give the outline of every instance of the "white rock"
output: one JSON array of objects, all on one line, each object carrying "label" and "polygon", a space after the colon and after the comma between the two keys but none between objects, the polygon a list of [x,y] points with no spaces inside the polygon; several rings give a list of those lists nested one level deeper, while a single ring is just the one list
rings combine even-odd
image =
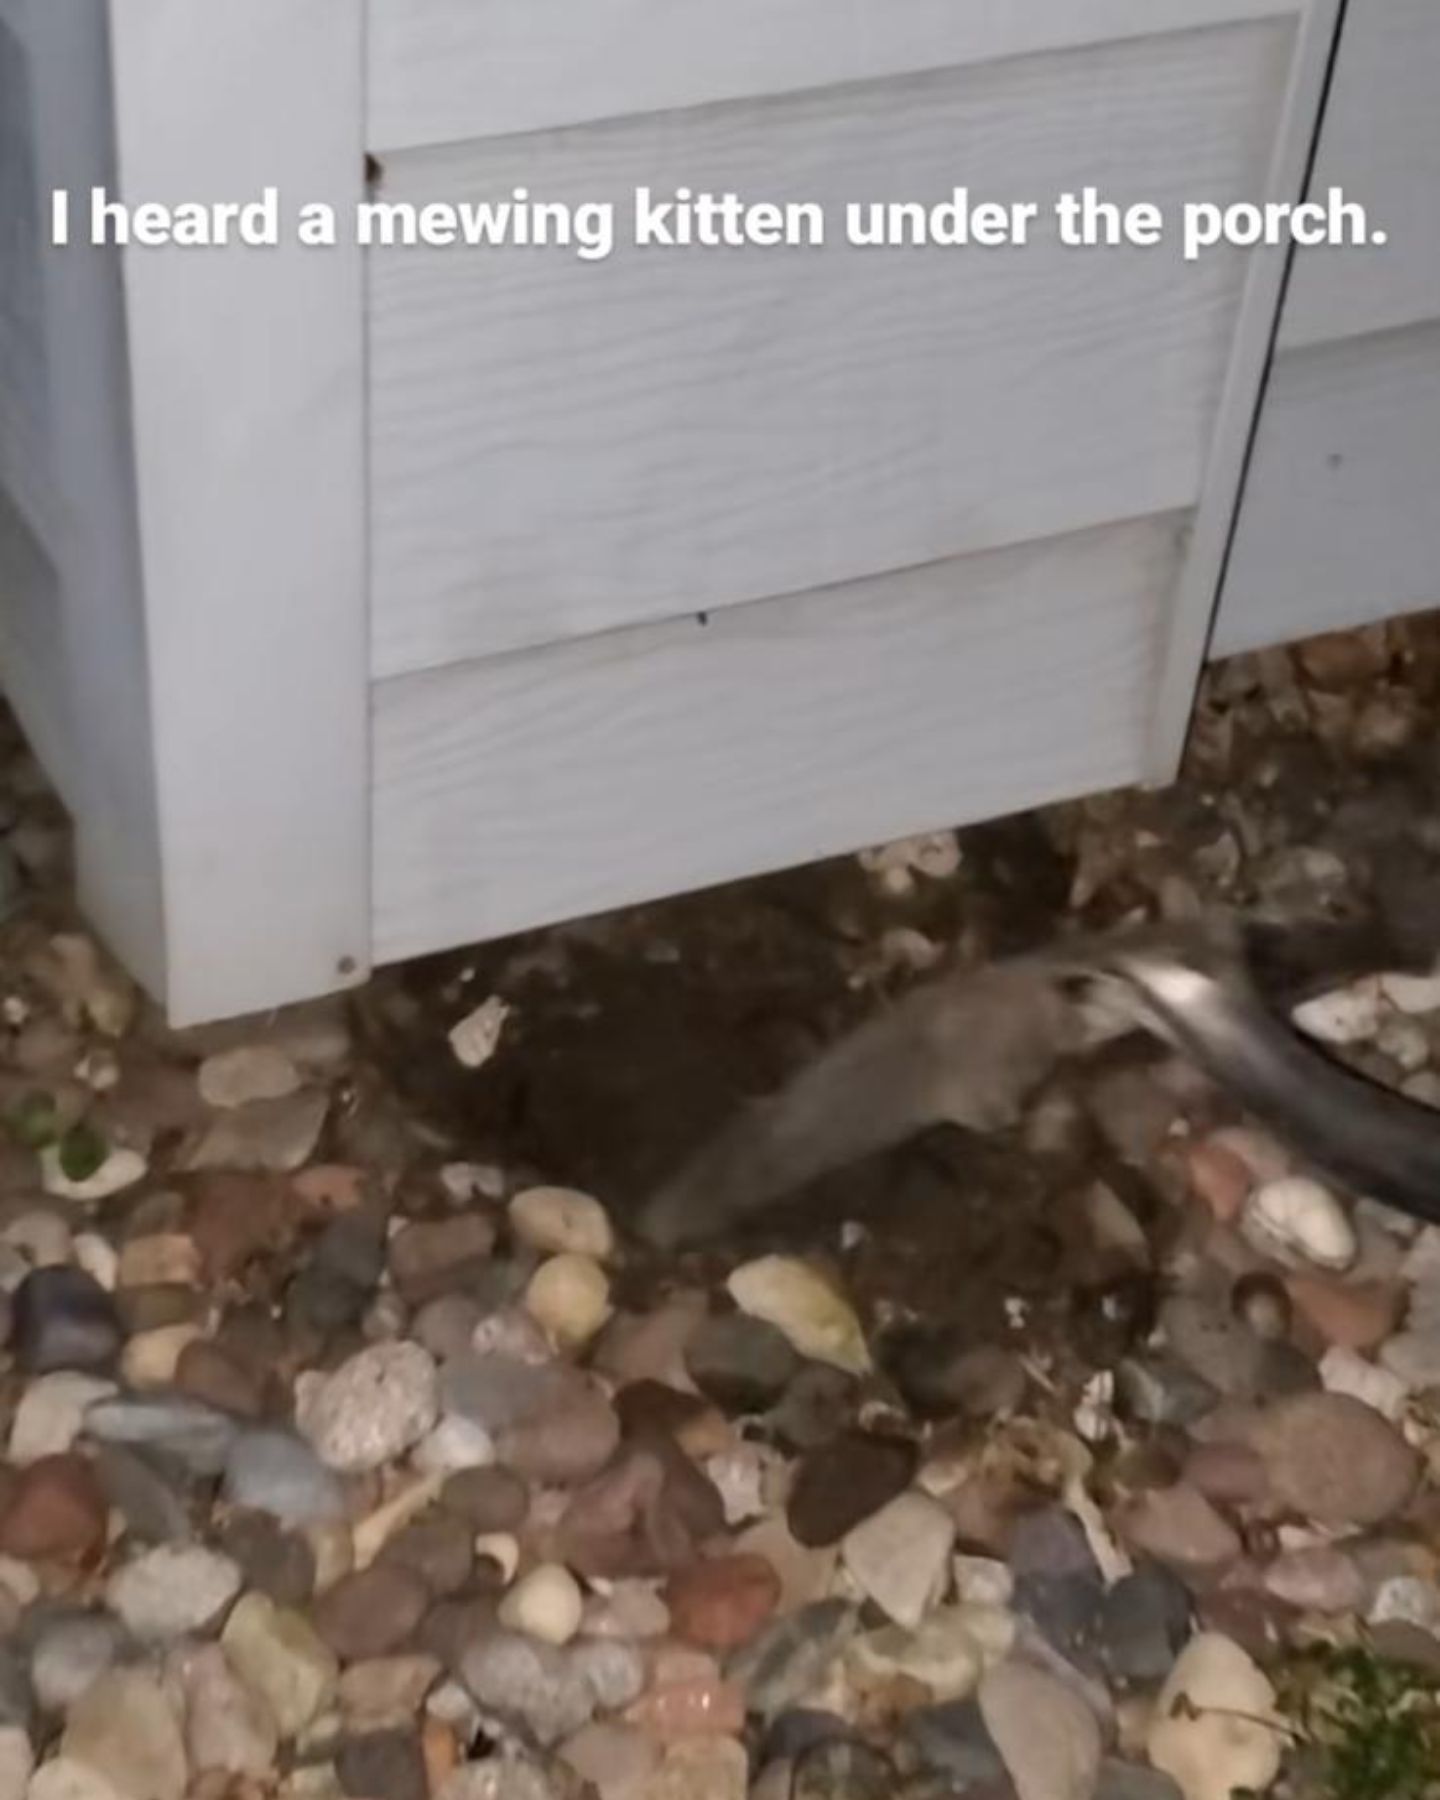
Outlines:
[{"label": "white rock", "polygon": [[411,1457],[413,1465],[423,1472],[451,1473],[466,1468],[490,1466],[496,1459],[494,1440],[482,1424],[457,1415],[446,1414],[416,1446]]},{"label": "white rock", "polygon": [[609,1318],[612,1310],[608,1279],[597,1261],[586,1255],[564,1253],[550,1257],[536,1270],[527,1287],[524,1298],[526,1309],[563,1349],[577,1349],[590,1341]]},{"label": "white rock", "polygon": [[1430,1053],[1429,1041],[1424,1030],[1416,1020],[1403,1015],[1392,1014],[1382,1019],[1375,1039],[1376,1047],[1393,1061],[1402,1072],[1412,1076],[1426,1067]]},{"label": "white rock", "polygon": [[72,1757],[56,1756],[36,1769],[29,1782],[26,1800],[124,1800],[119,1791],[98,1770]]},{"label": "white rock", "polygon": [[69,1450],[82,1430],[85,1410],[91,1404],[118,1392],[115,1382],[76,1371],[63,1370],[36,1377],[24,1391],[15,1412],[9,1440],[9,1461],[22,1465]]},{"label": "white rock", "polygon": [[842,1563],[863,1591],[894,1621],[914,1631],[941,1595],[948,1581],[956,1531],[953,1517],[936,1501],[916,1490],[901,1494],[848,1533],[841,1544]]},{"label": "white rock", "polygon": [[704,1471],[721,1496],[727,1525],[737,1526],[758,1516],[767,1509],[776,1483],[775,1478],[788,1473],[779,1458],[764,1445],[742,1440],[704,1459]]},{"label": "white rock", "polygon": [[146,1175],[148,1166],[145,1158],[136,1150],[123,1146],[112,1148],[97,1169],[83,1180],[75,1181],[66,1176],[61,1166],[59,1145],[50,1145],[40,1152],[43,1190],[54,1196],[85,1204],[98,1203],[134,1185]]},{"label": "white rock", "polygon": [[22,1610],[30,1605],[40,1595],[42,1583],[34,1568],[28,1563],[16,1557],[0,1554],[0,1587],[11,1596]]},{"label": "white rock", "polygon": [[511,1007],[498,996],[491,996],[459,1021],[448,1033],[449,1043],[458,1061],[467,1068],[477,1071],[494,1056]]},{"label": "white rock", "polygon": [[876,877],[887,891],[898,894],[908,893],[914,885],[913,874],[921,873],[935,879],[949,878],[959,869],[962,857],[958,836],[952,829],[902,839],[859,852],[858,859],[863,869]]},{"label": "white rock", "polygon": [[1208,1142],[1231,1152],[1247,1166],[1258,1185],[1283,1177],[1290,1172],[1291,1160],[1285,1148],[1265,1132],[1250,1126],[1225,1126],[1209,1134]]},{"label": "white rock", "polygon": [[188,1770],[177,1704],[158,1674],[143,1666],[113,1667],[102,1674],[68,1710],[60,1746],[61,1754],[91,1765],[131,1800],[184,1800]]},{"label": "white rock", "polygon": [[858,1375],[870,1372],[871,1360],[860,1322],[850,1305],[821,1274],[803,1260],[773,1254],[744,1264],[732,1271],[726,1287],[740,1310],[765,1320],[782,1332],[801,1355]]},{"label": "white rock", "polygon": [[1409,1390],[1405,1381],[1389,1368],[1379,1366],[1345,1346],[1335,1345],[1328,1349],[1318,1365],[1322,1384],[1329,1391],[1348,1395],[1371,1407],[1394,1423],[1404,1415]]},{"label": "white rock", "polygon": [[243,1576],[233,1560],[198,1544],[161,1544],[118,1568],[106,1584],[106,1603],[138,1641],[150,1643],[168,1642],[202,1629],[219,1618],[240,1590]]},{"label": "white rock", "polygon": [[462,1735],[472,1735],[479,1724],[479,1707],[460,1680],[452,1677],[441,1681],[431,1689],[425,1700],[424,1711],[427,1716],[439,1719],[459,1729]]},{"label": "white rock", "polygon": [[500,1625],[553,1645],[564,1645],[574,1638],[579,1629],[583,1612],[583,1595],[573,1575],[563,1565],[542,1563],[533,1568],[505,1593],[497,1610]]},{"label": "white rock", "polygon": [[962,1603],[972,1603],[1003,1608],[1009,1605],[1013,1597],[1015,1584],[1013,1573],[1004,1561],[982,1556],[960,1555],[954,1558],[952,1565],[957,1599]]},{"label": "white rock", "polygon": [[1317,1267],[1334,1271],[1346,1270],[1354,1262],[1358,1248],[1356,1234],[1339,1200],[1320,1183],[1307,1176],[1290,1175],[1258,1187],[1247,1202],[1241,1219],[1242,1234],[1255,1248],[1283,1259],[1296,1258]]},{"label": "white rock", "polygon": [[582,1191],[562,1187],[543,1186],[526,1189],[514,1196],[507,1209],[513,1233],[520,1241],[546,1253],[575,1253],[603,1262],[613,1253],[615,1240],[610,1218],[599,1202]]},{"label": "white rock", "polygon": [[[749,1759],[745,1747],[736,1740],[720,1736],[679,1737],[667,1745],[658,1771],[639,1791],[638,1800],[673,1800],[681,1795],[687,1800],[745,1800],[750,1791]],[[443,1790],[439,1800],[510,1800],[506,1793],[480,1795],[473,1792],[457,1797]],[[541,1800],[541,1795],[516,1793],[515,1800]],[[622,1800],[613,1790],[603,1800]]]},{"label": "white rock", "polygon": [[1204,1632],[1193,1638],[1177,1660],[1157,1699],[1146,1744],[1151,1765],[1174,1778],[1187,1800],[1230,1800],[1235,1788],[1264,1792],[1278,1775],[1285,1739],[1277,1711],[1275,1689],[1241,1646],[1218,1633]]},{"label": "white rock", "polygon": [[1402,972],[1383,973],[1379,978],[1381,990],[1386,1000],[1401,1013],[1412,1015],[1426,1014],[1440,1010],[1440,970],[1427,975],[1419,975]]},{"label": "white rock", "polygon": [[230,1774],[263,1777],[271,1770],[279,1746],[279,1731],[267,1699],[247,1686],[235,1673],[219,1644],[187,1646],[175,1658],[185,1697],[185,1742],[192,1772],[223,1771]]},{"label": "white rock", "polygon": [[1406,1076],[1400,1084],[1400,1091],[1405,1097],[1433,1110],[1440,1110],[1440,1073],[1432,1068],[1426,1068]]},{"label": "white rock", "polygon": [[1344,987],[1336,989],[1303,1002],[1292,1010],[1291,1018],[1296,1027],[1308,1036],[1330,1044],[1345,1045],[1367,1041],[1374,1036],[1379,1026],[1381,1011],[1381,991],[1379,978],[1365,977]]},{"label": "white rock", "polygon": [[991,1670],[982,1681],[977,1696],[983,1721],[1009,1772],[1020,1800],[1091,1800],[1098,1782],[1102,1752],[1100,1728],[1093,1712],[1070,1687],[1033,1665],[1011,1660]]},{"label": "white rock", "polygon": [[1440,1630],[1440,1592],[1433,1583],[1415,1576],[1399,1575],[1383,1581],[1377,1588],[1366,1617],[1371,1624],[1399,1621],[1417,1626],[1433,1635]]},{"label": "white rock", "polygon": [[1403,1246],[1413,1243],[1421,1229],[1421,1222],[1409,1214],[1376,1199],[1361,1196],[1355,1204],[1354,1218],[1357,1228],[1372,1226]]},{"label": "white rock", "polygon": [[204,1337],[204,1329],[193,1321],[157,1327],[134,1335],[126,1342],[121,1358],[121,1374],[127,1385],[138,1390],[165,1388],[173,1383],[180,1358],[186,1348]]},{"label": "white rock", "polygon": [[74,1262],[95,1280],[97,1284],[108,1292],[114,1292],[118,1278],[118,1252],[100,1233],[87,1232],[76,1234],[73,1243]]},{"label": "white rock", "polygon": [[438,1415],[438,1378],[435,1362],[423,1348],[411,1342],[375,1344],[348,1359],[330,1375],[296,1383],[296,1424],[325,1464],[345,1473],[373,1470],[405,1453],[432,1429]]},{"label": "white rock", "polygon": [[121,1065],[115,1053],[107,1047],[97,1045],[81,1056],[74,1069],[75,1077],[98,1094],[112,1091],[119,1083],[122,1072]]},{"label": "white rock", "polygon": [[500,1570],[502,1586],[508,1587],[517,1574],[520,1558],[520,1549],[518,1541],[512,1534],[501,1532],[491,1532],[478,1534],[473,1544],[477,1559],[491,1562]]},{"label": "white rock", "polygon": [[[616,1722],[590,1723],[560,1745],[556,1755],[593,1789],[599,1800],[643,1800],[646,1782],[660,1761],[660,1749],[651,1738],[634,1727]],[[788,1786],[784,1792],[784,1800],[791,1800]]]},{"label": "white rock", "polygon": [[496,1165],[465,1162],[454,1162],[443,1165],[439,1172],[439,1180],[443,1191],[453,1205],[462,1206],[476,1199],[497,1201],[503,1197],[506,1184],[503,1170]]},{"label": "white rock", "polygon": [[0,1800],[23,1800],[34,1768],[34,1755],[28,1734],[22,1727],[15,1725],[0,1726]]},{"label": "white rock", "polygon": [[1384,1369],[1410,1391],[1419,1391],[1440,1385],[1440,1333],[1433,1326],[1422,1329],[1408,1329],[1392,1336],[1379,1348],[1379,1359]]},{"label": "white rock", "polygon": [[19,1250],[33,1268],[53,1266],[71,1261],[72,1252],[72,1234],[66,1223],[54,1212],[33,1208],[11,1220],[0,1235],[0,1242]]},{"label": "white rock", "polygon": [[846,1651],[846,1659],[860,1676],[888,1680],[900,1674],[926,1688],[936,1704],[964,1699],[974,1692],[986,1668],[1009,1654],[1016,1633],[1013,1615],[997,1613],[992,1621],[980,1617],[987,1609],[947,1607],[935,1610],[914,1633],[901,1626],[887,1626],[856,1638]]},{"label": "white rock", "polygon": [[388,1542],[430,1506],[440,1493],[446,1478],[441,1472],[429,1472],[395,1489],[376,1507],[354,1523],[352,1530],[353,1567],[358,1570],[368,1568]]},{"label": "white rock", "polygon": [[200,1097],[209,1105],[221,1108],[234,1108],[254,1101],[283,1099],[299,1089],[302,1077],[293,1060],[279,1047],[259,1044],[231,1048],[209,1056],[201,1064],[198,1075]]}]

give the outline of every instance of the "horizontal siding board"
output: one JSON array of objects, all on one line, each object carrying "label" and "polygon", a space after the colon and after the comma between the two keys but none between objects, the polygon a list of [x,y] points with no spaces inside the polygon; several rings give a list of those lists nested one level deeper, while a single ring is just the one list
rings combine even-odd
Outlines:
[{"label": "horizontal siding board", "polygon": [[724,0],[474,0],[368,0],[368,145],[379,152],[916,72],[1196,27],[1298,13],[1303,0],[985,0]]},{"label": "horizontal siding board", "polygon": [[1338,186],[1366,206],[1372,226],[1384,229],[1388,240],[1378,247],[1323,246],[1297,250],[1279,340],[1282,347],[1292,348],[1408,325],[1440,316],[1440,59],[1440,5],[1434,0],[1349,0],[1312,182],[1312,193]]},{"label": "horizontal siding board", "polygon": [[[374,674],[387,675],[844,580],[1192,503],[1197,496],[1243,276],[1243,253],[1221,249],[1187,268],[1173,242],[1155,249],[1065,249],[1038,227],[1031,246],[996,250],[629,250],[591,264],[560,251],[395,248],[370,255]],[[1162,204],[1251,194],[1263,180],[1290,58],[1291,26],[1263,24],[1113,45],[1102,49],[401,157],[386,168],[386,198],[455,200],[506,195],[516,182],[547,199],[628,199],[637,182],[821,201],[837,222],[847,200],[945,197],[958,179],[990,198],[1045,201],[1079,181]]]},{"label": "horizontal siding board", "polygon": [[1440,512],[1435,503],[1440,468],[1440,327],[1440,323],[1282,353],[1275,362],[1253,456],[1211,650],[1218,656],[1440,604]]},{"label": "horizontal siding board", "polygon": [[1161,621],[1178,559],[1179,519],[1147,520],[723,612],[705,625],[681,620],[377,683],[373,692],[375,956],[383,961],[801,862],[903,832],[986,816],[1135,778],[1145,752]]}]

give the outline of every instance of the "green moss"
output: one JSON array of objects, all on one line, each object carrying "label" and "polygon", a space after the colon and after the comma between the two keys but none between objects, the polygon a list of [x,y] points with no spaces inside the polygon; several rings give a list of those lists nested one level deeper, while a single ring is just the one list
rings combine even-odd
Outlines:
[{"label": "green moss", "polygon": [[1313,1753],[1323,1784],[1317,1791],[1328,1800],[1436,1800],[1440,1795],[1440,1696],[1435,1675],[1411,1665],[1378,1657],[1366,1644],[1320,1648],[1294,1660],[1281,1679],[1281,1702]]},{"label": "green moss", "polygon": [[72,1127],[60,1140],[58,1148],[59,1166],[68,1181],[83,1182],[96,1172],[106,1160],[108,1149],[103,1137],[92,1127],[82,1122]]},{"label": "green moss", "polygon": [[37,1150],[42,1149],[54,1142],[59,1132],[59,1123],[53,1098],[46,1092],[37,1090],[24,1095],[11,1106],[5,1116],[6,1127],[13,1139],[24,1147]]}]

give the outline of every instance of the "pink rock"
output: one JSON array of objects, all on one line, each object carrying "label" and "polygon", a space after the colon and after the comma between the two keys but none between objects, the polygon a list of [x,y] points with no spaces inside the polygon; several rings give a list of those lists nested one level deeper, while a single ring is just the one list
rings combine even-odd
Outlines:
[{"label": "pink rock", "polygon": [[1420,1474],[1419,1458],[1394,1426],[1364,1403],[1341,1393],[1302,1393],[1277,1402],[1257,1417],[1248,1439],[1264,1461],[1276,1499],[1299,1514],[1326,1524],[1372,1525],[1401,1513],[1414,1493]]},{"label": "pink rock", "polygon": [[1346,1283],[1308,1272],[1292,1272],[1285,1281],[1296,1312],[1328,1343],[1361,1352],[1374,1349],[1395,1330],[1403,1302],[1403,1290],[1396,1284],[1380,1281]]},{"label": "pink rock", "polygon": [[736,1736],[744,1729],[745,1707],[743,1691],[717,1675],[652,1687],[624,1711],[624,1721],[663,1741],[696,1736]]},{"label": "pink rock", "polygon": [[1245,1161],[1232,1149],[1211,1137],[1190,1145],[1186,1155],[1187,1174],[1192,1192],[1205,1202],[1217,1220],[1228,1224],[1237,1218],[1254,1185],[1254,1174]]},{"label": "pink rock", "polygon": [[1243,1549],[1238,1535],[1200,1491],[1182,1482],[1169,1488],[1152,1490],[1138,1497],[1123,1513],[1120,1524],[1127,1541],[1157,1560],[1184,1572],[1214,1569],[1235,1559]]},{"label": "pink rock", "polygon": [[1266,1591],[1288,1604],[1303,1610],[1331,1613],[1356,1610],[1364,1601],[1366,1585],[1359,1569],[1349,1556],[1332,1546],[1317,1546],[1284,1553],[1273,1560],[1265,1572],[1264,1584]]},{"label": "pink rock", "polygon": [[1211,1501],[1234,1505],[1254,1505],[1263,1502],[1269,1492],[1269,1482],[1263,1459],[1247,1445],[1231,1443],[1200,1444],[1190,1453],[1182,1472],[1184,1481]]},{"label": "pink rock", "polygon": [[350,1212],[358,1209],[364,1199],[367,1176],[366,1170],[353,1164],[316,1164],[297,1173],[292,1183],[296,1197],[306,1209],[326,1215]]},{"label": "pink rock", "polygon": [[590,1784],[603,1796],[632,1788],[638,1791],[660,1762],[660,1752],[655,1742],[633,1726],[607,1722],[589,1724],[560,1745],[557,1755],[584,1781]]},{"label": "pink rock", "polygon": [[1211,1133],[1208,1142],[1234,1155],[1247,1167],[1254,1183],[1259,1184],[1278,1179],[1291,1171],[1291,1161],[1283,1147],[1265,1133],[1246,1126],[1228,1126]]}]

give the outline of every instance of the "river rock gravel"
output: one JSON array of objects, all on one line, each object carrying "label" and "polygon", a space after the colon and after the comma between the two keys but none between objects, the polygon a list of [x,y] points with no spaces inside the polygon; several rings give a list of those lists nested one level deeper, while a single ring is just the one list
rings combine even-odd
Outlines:
[{"label": "river rock gravel", "polygon": [[[1421,1717],[1440,1681],[1440,1234],[1344,1189],[1161,1046],[1136,1042],[1062,1060],[1011,1130],[967,1134],[943,1125],[820,1181],[795,1203],[681,1254],[655,1254],[630,1229],[643,1197],[710,1131],[947,959],[974,964],[1072,932],[1221,904],[1366,929],[1285,991],[1298,1025],[1367,1077],[1421,1097],[1440,1092],[1440,981],[1418,936],[1440,912],[1440,772],[1423,745],[1440,721],[1440,622],[1420,619],[1222,663],[1208,674],[1184,773],[1170,790],[1118,792],[384,971],[349,998],[173,1032],[75,919],[58,808],[9,725],[0,731],[0,1537],[0,1800],[942,1800],[1227,1800],[1232,1791],[1327,1795],[1340,1745],[1305,1700],[1357,1668]],[[453,1049],[477,1009],[503,1023],[477,1061]]]}]

